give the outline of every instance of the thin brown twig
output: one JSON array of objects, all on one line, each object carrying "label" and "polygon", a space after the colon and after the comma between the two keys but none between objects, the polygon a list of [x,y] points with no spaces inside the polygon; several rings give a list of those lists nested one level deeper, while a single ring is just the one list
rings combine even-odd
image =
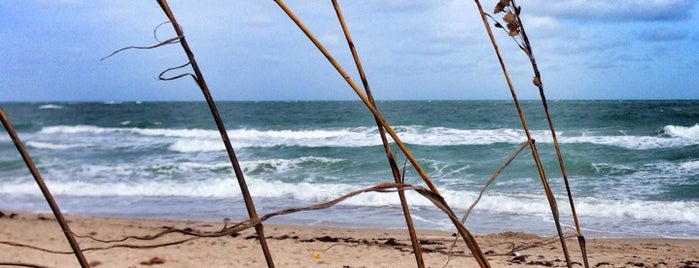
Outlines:
[{"label": "thin brown twig", "polygon": [[478,197],[473,202],[468,208],[461,219],[461,222],[464,223],[471,212],[480,200],[485,192],[487,188],[500,174],[526,147],[532,142],[530,141],[526,141],[521,145],[512,153],[501,167],[496,170],[486,182],[479,193]]},{"label": "thin brown twig", "polygon": [[166,81],[175,80],[183,77],[188,76],[192,77],[196,82],[198,80],[197,79],[195,75],[191,73],[184,73],[170,77],[165,77],[164,75],[168,72],[174,70],[180,69],[185,67],[191,65],[191,62],[188,62],[184,64],[179,66],[173,67],[168,68],[161,72],[158,77],[159,80]]},{"label": "thin brown twig", "polygon": [[[104,250],[114,248],[131,248],[135,249],[154,248],[174,245],[201,238],[226,236],[258,225],[274,217],[298,212],[325,209],[333,206],[345,200],[358,195],[369,192],[394,192],[400,190],[406,191],[411,190],[415,191],[432,202],[438,208],[444,212],[450,218],[476,259],[482,267],[491,267],[478,247],[475,239],[467,229],[461,224],[456,216],[441,196],[424,187],[406,184],[388,183],[381,183],[376,185],[364,188],[347,193],[335,199],[325,202],[304,207],[289,208],[276,211],[265,215],[257,219],[248,219],[230,227],[225,228],[219,231],[211,232],[202,232],[194,230],[170,229],[160,232],[156,235],[137,237],[141,240],[153,240],[172,233],[178,233],[194,237],[171,242],[148,245],[119,244],[106,247],[95,247],[83,249],[87,251]],[[12,242],[8,242],[4,244],[33,249],[58,254],[71,254],[69,252],[54,251],[34,246]],[[131,238],[137,238],[132,236],[131,237],[115,240],[106,240],[92,239],[96,241],[106,241],[110,242],[119,241],[125,241]]]},{"label": "thin brown twig", "polygon": [[[477,197],[467,209],[461,219],[461,223],[464,224],[473,209],[477,204],[480,200],[484,194],[486,190],[490,185],[499,175],[515,158],[522,151],[529,145],[530,141],[526,141],[512,153],[501,167],[494,172],[482,188]],[[451,252],[455,247],[458,241],[459,237],[455,237],[450,247],[449,252]],[[443,267],[447,266],[450,260],[449,256],[446,262]]]},{"label": "thin brown twig", "polygon": [[219,231],[213,232],[202,232],[196,231],[192,229],[184,229],[170,228],[153,235],[141,236],[127,236],[119,239],[109,240],[98,239],[93,236],[87,235],[82,236],[78,235],[74,235],[77,237],[90,239],[96,242],[105,243],[115,243],[124,242],[128,240],[153,240],[164,236],[173,233],[179,233],[179,234],[196,236],[205,237],[217,237],[225,235],[229,235],[233,233],[231,230],[236,230],[240,226],[244,224],[244,222],[240,222],[229,227],[227,225]]},{"label": "thin brown twig", "polygon": [[157,48],[162,46],[176,43],[180,40],[184,38],[184,36],[177,36],[151,46],[130,46],[121,48],[100,59],[100,61],[102,61],[111,57],[123,51],[133,49],[152,49]]},{"label": "thin brown twig", "polygon": [[337,246],[352,247],[357,247],[361,245],[362,244],[355,244],[351,245],[339,243],[335,243],[323,249],[313,249],[311,250],[322,252],[326,252],[332,248]]},{"label": "thin brown twig", "polygon": [[9,266],[22,267],[41,268],[48,268],[48,266],[39,265],[35,264],[24,263],[14,262],[0,262],[0,266]]},{"label": "thin brown twig", "polygon": [[61,251],[48,249],[36,246],[10,241],[0,241],[0,244],[2,244],[10,246],[27,248],[35,250],[53,254],[73,254],[73,252],[71,251]]}]

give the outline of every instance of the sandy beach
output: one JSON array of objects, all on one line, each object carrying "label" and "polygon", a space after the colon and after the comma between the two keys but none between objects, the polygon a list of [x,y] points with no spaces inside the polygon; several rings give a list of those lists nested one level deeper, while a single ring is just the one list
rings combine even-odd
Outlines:
[{"label": "sandy beach", "polygon": [[[407,231],[395,229],[364,229],[278,225],[265,225],[265,235],[277,267],[416,267]],[[249,229],[225,237],[197,238],[180,243],[184,239],[193,238],[177,233],[172,233],[154,240],[145,241],[130,239],[122,242],[104,243],[85,237],[77,238],[91,267],[266,267],[265,260],[253,230]],[[75,267],[79,266],[53,215],[3,211],[0,220],[0,264],[29,264],[38,267]],[[655,238],[587,238],[587,248],[590,267],[699,267],[699,240]],[[505,232],[477,236],[479,245],[493,267],[517,266],[530,267],[566,267],[559,241],[555,239],[523,233]],[[122,239],[127,236],[140,236],[153,235],[172,228],[185,230],[214,231],[221,230],[225,222],[208,222],[88,217],[67,215],[71,231],[81,236],[89,236],[102,240]],[[479,267],[461,242],[449,254],[448,252],[454,238],[452,233],[438,231],[420,230],[418,234],[423,251],[426,267]],[[567,244],[570,250],[574,268],[583,266],[577,239],[569,238]],[[176,243],[172,245],[152,248],[137,248],[166,243]],[[32,246],[53,251],[70,253],[53,253],[27,247],[22,245]]]}]

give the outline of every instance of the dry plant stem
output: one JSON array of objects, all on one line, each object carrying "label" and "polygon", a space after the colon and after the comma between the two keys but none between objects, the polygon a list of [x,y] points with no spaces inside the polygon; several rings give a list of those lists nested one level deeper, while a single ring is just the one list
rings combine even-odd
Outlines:
[{"label": "dry plant stem", "polygon": [[530,146],[535,163],[547,198],[549,203],[563,251],[566,261],[568,267],[572,267],[572,265],[561,226],[558,210],[555,198],[550,188],[534,141],[528,128],[525,117],[517,98],[513,85],[506,67],[503,60],[496,42],[491,28],[488,23],[486,15],[479,0],[473,0],[476,4],[482,20],[498,59],[512,97],[520,118],[520,120],[528,140],[531,141]]},{"label": "dry plant stem", "polygon": [[362,92],[346,72],[334,59],[330,54],[312,34],[308,29],[281,0],[274,0],[280,7],[297,25],[329,61],[333,66],[343,77],[368,108],[374,115],[377,120],[385,129],[394,141],[399,147],[430,189],[430,191],[416,190],[418,192],[429,198],[435,205],[449,215],[450,219],[459,232],[481,267],[490,267],[489,263],[480,249],[476,241],[470,233],[454,214],[443,199],[434,185],[407,148],[381,115]]},{"label": "dry plant stem", "polygon": [[[368,99],[377,110],[373,96],[367,79],[357,52],[351,37],[350,33],[339,6],[336,0],[331,0],[351,52]],[[398,193],[409,234],[415,257],[417,266],[421,268],[425,267],[422,253],[407,202],[404,191],[398,189]],[[394,160],[392,154],[384,129],[377,118],[375,117],[376,124],[387,156],[394,180],[397,183],[402,183],[401,174]]]},{"label": "dry plant stem", "polygon": [[[586,252],[585,239],[582,233],[576,211],[572,194],[570,187],[566,169],[560,148],[552,119],[544,91],[543,81],[534,56],[532,48],[525,30],[524,24],[520,22],[520,33],[526,49],[523,49],[530,60],[535,77],[536,83],[542,103],[550,129],[555,150],[556,150],[557,158],[566,189],[567,195],[571,209],[572,216],[575,224],[576,232],[584,263],[584,267],[589,267],[589,264]],[[511,0],[513,6],[517,6],[515,0]],[[519,21],[519,14],[516,15]]]},{"label": "dry plant stem", "polygon": [[2,266],[6,266],[23,267],[42,268],[48,268],[48,266],[37,265],[35,264],[22,263],[4,262],[0,262],[0,267]]},{"label": "dry plant stem", "polygon": [[518,149],[513,152],[502,166],[494,172],[491,176],[486,182],[475,201],[470,205],[466,211],[461,219],[461,222],[464,223],[474,207],[475,207],[482,197],[485,192],[487,188],[500,174],[516,157],[520,153],[528,146],[529,146],[532,141],[530,140],[523,143]]},{"label": "dry plant stem", "polygon": [[370,110],[377,120],[401,150],[416,171],[421,177],[431,191],[439,193],[439,191],[419,164],[415,158],[395,132],[362,91],[359,87],[319,41],[288,7],[282,0],[274,0],[278,5],[289,17],[304,33],[326,58],[340,74],[355,92],[369,110]]},{"label": "dry plant stem", "polygon": [[119,49],[104,57],[99,60],[102,61],[115,55],[125,50],[132,49],[151,49],[166,45],[172,44],[176,42],[180,39],[180,36],[176,36],[178,37],[171,38],[155,45],[146,47],[142,46],[132,46],[126,47]]},{"label": "dry plant stem", "polygon": [[[473,253],[473,257],[477,260],[481,267],[490,267],[487,260],[478,247],[474,237],[470,233],[460,222],[443,198],[439,194],[435,193],[428,189],[421,186],[393,183],[381,183],[376,185],[347,193],[335,199],[326,202],[304,207],[290,208],[279,210],[265,215],[259,218],[246,220],[218,231],[210,232],[202,232],[189,229],[177,229],[173,228],[166,230],[154,235],[137,237],[135,236],[114,240],[101,240],[88,236],[84,236],[98,242],[107,243],[121,242],[129,239],[146,240],[153,240],[172,233],[179,233],[184,235],[193,236],[185,239],[172,242],[150,245],[140,245],[122,244],[105,247],[86,248],[85,251],[105,250],[112,248],[124,248],[141,249],[154,248],[175,245],[190,241],[194,239],[209,237],[218,237],[227,236],[261,224],[263,222],[273,217],[299,212],[305,211],[325,209],[333,206],[347,199],[363,193],[372,192],[385,192],[413,190],[420,194],[429,200],[437,207],[445,213],[456,227],[459,233]],[[0,241],[1,244],[5,244],[33,249],[58,254],[70,254],[70,252],[54,251],[34,246],[11,242],[4,241]]]},{"label": "dry plant stem", "polygon": [[[181,37],[180,43],[188,58],[195,73],[195,80],[202,92],[209,106],[211,113],[214,118],[227,152],[235,174],[244,200],[246,205],[247,211],[251,220],[255,221],[258,217],[252,198],[250,194],[243,174],[232,146],[224,125],[209,90],[192,52],[180,27],[166,1],[167,0],[158,0],[158,2],[170,21],[177,35]],[[265,238],[262,223],[255,225],[255,227],[268,267],[274,267],[274,263]]]},{"label": "dry plant stem", "polygon": [[421,194],[429,199],[436,206],[446,213],[452,223],[457,229],[462,238],[478,263],[482,268],[487,268],[491,267],[486,257],[480,249],[475,239],[465,226],[460,222],[458,218],[453,212],[441,195],[437,193],[427,191],[424,189],[418,189],[420,188],[414,190]]},{"label": "dry plant stem", "polygon": [[55,217],[71,247],[81,267],[85,268],[89,267],[89,265],[81,250],[79,245],[73,235],[60,209],[45,183],[42,177],[22,143],[2,108],[0,106],[0,118],[4,126],[22,157],[29,170],[34,178],[42,193],[49,205]]},{"label": "dry plant stem", "polygon": [[[566,189],[570,204],[573,218],[575,225],[577,235],[582,235],[582,234],[571,192],[566,169],[563,159],[550,111],[546,98],[542,80],[541,79],[541,75],[534,57],[532,49],[526,33],[524,25],[520,23],[520,28],[521,34],[525,47],[524,51],[527,55],[531,62],[535,77],[539,83],[535,86],[537,86],[542,103],[551,133],[559,164]],[[515,0],[511,0],[515,6]]]},{"label": "dry plant stem", "polygon": [[[530,141],[526,141],[511,154],[503,165],[493,173],[482,188],[478,196],[468,208],[460,220],[463,225],[466,221],[472,210],[477,204],[480,200],[484,194],[487,188],[499,175],[516,157],[520,153],[532,142]],[[456,237],[453,242],[449,249],[449,252],[452,252],[458,241],[459,237]],[[447,266],[450,260],[451,255],[449,255],[447,261],[443,267]]]}]

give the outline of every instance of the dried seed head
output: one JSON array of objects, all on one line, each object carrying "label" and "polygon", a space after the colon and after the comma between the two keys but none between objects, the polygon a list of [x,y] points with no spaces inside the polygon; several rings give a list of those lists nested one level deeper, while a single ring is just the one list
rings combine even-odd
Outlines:
[{"label": "dried seed head", "polygon": [[492,13],[496,14],[503,11],[505,7],[505,5],[503,5],[500,3],[496,4],[496,5],[494,9],[494,12]]},{"label": "dried seed head", "polygon": [[501,5],[506,6],[510,4],[510,0],[500,0],[499,3],[499,4],[503,4]]},{"label": "dried seed head", "polygon": [[519,34],[519,30],[511,30],[509,33],[510,36],[515,36]]},{"label": "dried seed head", "polygon": [[516,17],[513,13],[509,12],[503,17],[504,22],[511,23],[515,21]]},{"label": "dried seed head", "polygon": [[510,22],[512,23],[507,23],[507,26],[508,30],[513,31],[514,31],[518,30],[519,26],[514,22]]}]

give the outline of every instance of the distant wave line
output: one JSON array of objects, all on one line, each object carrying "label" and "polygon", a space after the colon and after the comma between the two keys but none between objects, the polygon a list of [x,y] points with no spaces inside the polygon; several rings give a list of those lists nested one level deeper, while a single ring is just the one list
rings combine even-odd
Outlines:
[{"label": "distant wave line", "polygon": [[[353,127],[349,128],[334,128],[265,130],[253,129],[229,129],[230,138],[236,147],[265,147],[288,146],[313,147],[362,147],[379,146],[381,142],[373,127]],[[220,136],[216,130],[200,129],[138,128],[101,127],[89,125],[77,125],[75,126],[50,126],[42,128],[38,134],[42,136],[43,149],[59,149],[72,146],[63,144],[58,139],[51,147],[50,135],[84,135],[87,142],[92,135],[129,134],[147,137],[160,137],[171,138],[169,149],[176,152],[185,153],[215,151],[225,150],[220,143]],[[527,140],[521,130],[504,128],[496,129],[463,129],[440,127],[408,126],[396,126],[396,130],[406,144],[425,146],[447,146],[507,144],[518,144]],[[558,133],[560,142],[566,144],[581,144],[585,143],[618,147],[635,150],[685,147],[699,144],[699,125],[688,127],[667,125],[661,135],[651,136],[617,135],[588,135],[566,136],[564,132]],[[533,134],[538,143],[551,143],[549,130],[534,130]]]}]

